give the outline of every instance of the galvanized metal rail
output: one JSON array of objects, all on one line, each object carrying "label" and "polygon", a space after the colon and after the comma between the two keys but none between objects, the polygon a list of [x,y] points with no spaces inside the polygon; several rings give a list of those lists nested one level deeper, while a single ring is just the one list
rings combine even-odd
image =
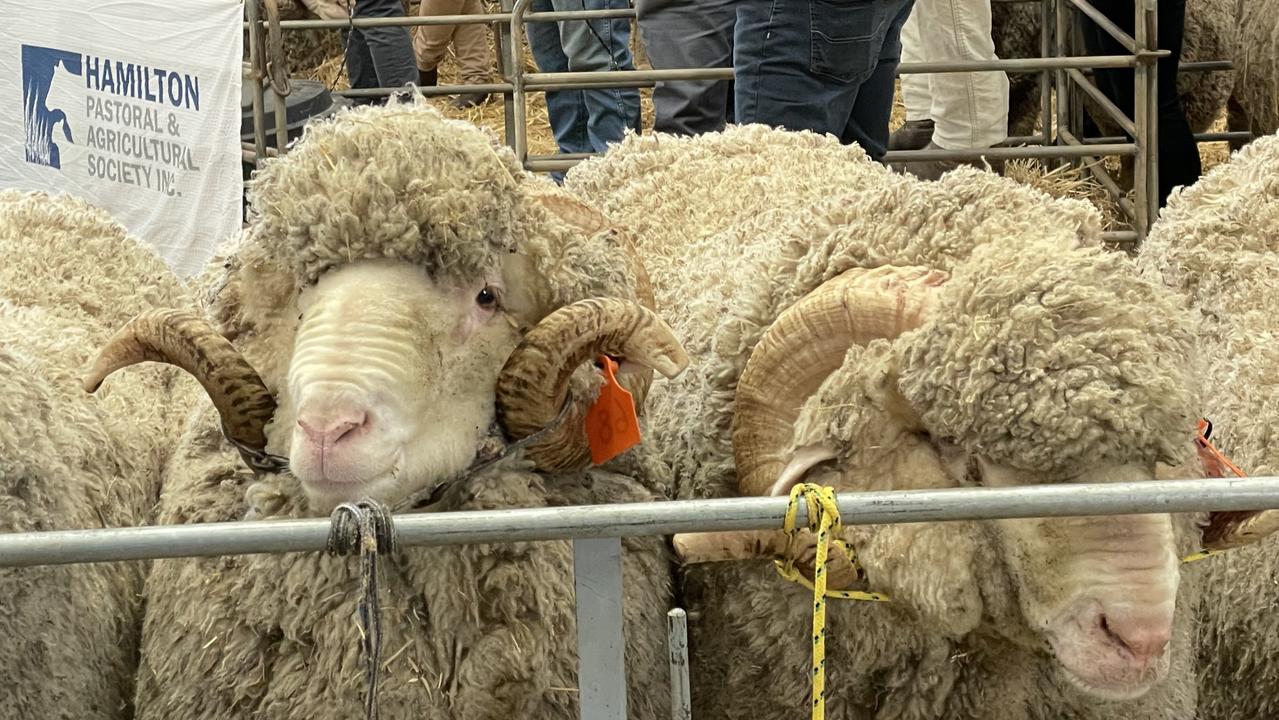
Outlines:
[{"label": "galvanized metal rail", "polygon": [[[621,538],[690,532],[779,528],[789,499],[781,497],[661,502],[589,506],[400,515],[394,520],[399,547],[560,540],[573,540],[578,639],[580,717],[586,720],[625,720],[627,713]],[[1279,477],[1211,480],[1180,480],[1101,484],[851,493],[838,496],[842,520],[851,525],[1042,517],[1279,509]],[[330,530],[329,520],[247,521],[149,527],[0,534],[0,567],[16,568],[43,565],[324,550]],[[687,618],[678,607],[667,614],[672,719],[691,719]]]},{"label": "galvanized metal rail", "polygon": [[[1012,518],[1085,516],[1203,511],[1230,511],[1279,508],[1279,477],[1173,480],[1084,485],[1064,484],[1001,488],[965,488],[930,490],[848,493],[837,496],[845,525],[862,525]],[[398,545],[404,547],[650,536],[692,532],[780,528],[789,501],[786,497],[741,498],[399,515],[394,518]],[[0,567],[106,562],[164,558],[318,551],[325,549],[330,527],[328,519],[299,519],[0,534]],[[805,521],[805,511],[800,511],[799,524]]]}]

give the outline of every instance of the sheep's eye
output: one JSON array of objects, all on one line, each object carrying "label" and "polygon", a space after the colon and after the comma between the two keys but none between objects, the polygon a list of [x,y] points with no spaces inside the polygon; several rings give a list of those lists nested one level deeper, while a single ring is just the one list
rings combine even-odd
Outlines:
[{"label": "sheep's eye", "polygon": [[491,310],[496,308],[498,301],[498,297],[496,291],[490,287],[485,286],[476,296],[476,303],[482,308]]}]

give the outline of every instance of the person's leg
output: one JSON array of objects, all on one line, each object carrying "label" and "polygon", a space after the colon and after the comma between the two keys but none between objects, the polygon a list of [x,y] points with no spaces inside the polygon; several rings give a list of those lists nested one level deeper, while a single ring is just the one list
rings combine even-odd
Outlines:
[{"label": "person's leg", "polygon": [[[619,70],[634,70],[629,45],[629,21],[622,19],[600,20],[570,20],[560,22],[560,41],[571,72]],[[639,91],[633,88],[615,89],[585,90],[582,94],[588,115],[587,125],[591,152],[604,152],[608,145],[622,140],[626,128],[639,129],[640,114]],[[583,10],[624,9],[628,6],[627,0],[550,0],[556,10]]]},{"label": "person's leg", "polygon": [[[485,25],[473,24],[457,25],[453,37],[453,42],[460,66],[460,72],[463,82],[467,84],[484,84],[490,82],[493,57],[488,40],[488,31]],[[453,101],[453,106],[461,108],[472,107],[484,104],[490,99],[490,94],[483,92],[460,93]],[[480,0],[464,0],[461,10],[462,14],[473,15],[482,14],[484,10]]]},{"label": "person's leg", "polygon": [[[373,61],[362,33],[358,30],[349,31],[345,30],[340,33],[345,49],[345,60],[350,86],[354,89],[374,88],[378,86],[378,81]],[[376,104],[377,98],[353,98],[352,103],[356,105]]]},{"label": "person's leg", "polygon": [[[575,153],[590,152],[586,107],[580,90],[560,90],[545,92],[549,121],[561,153]],[[535,22],[526,24],[526,33],[529,45],[539,70],[543,72],[567,72],[569,68],[568,59],[561,44],[559,22]],[[530,10],[534,12],[548,12],[553,10],[552,0],[532,0]]]},{"label": "person's leg", "polygon": [[[888,146],[890,150],[914,150],[922,148],[931,141],[935,127],[932,117],[932,99],[929,74],[912,73],[899,76],[905,113],[905,124],[891,135]],[[915,8],[911,12],[901,30],[902,62],[916,63],[927,61],[919,24],[919,4],[926,0],[917,0]]]},{"label": "person's leg", "polygon": [[860,85],[874,73],[879,49],[874,38],[878,17],[886,24],[888,0],[871,0],[840,4],[817,3],[812,0],[739,0],[734,40],[735,100],[735,122],[742,124],[760,123],[791,130],[807,130],[844,137]]},{"label": "person's leg", "polygon": [[[488,40],[488,27],[480,24],[457,25],[453,40],[464,82],[470,84],[485,84],[491,80],[493,59]],[[471,15],[483,14],[484,9],[480,0],[464,0],[460,14]]]},{"label": "person's leg", "polygon": [[[1184,28],[1185,0],[1162,0],[1159,4],[1157,47],[1169,50],[1171,55],[1158,61],[1158,153],[1160,201],[1162,207],[1173,187],[1194,183],[1203,171],[1197,147],[1180,101],[1176,85]],[[1130,69],[1096,70],[1098,88],[1124,113],[1131,118],[1135,104],[1134,74]],[[1090,19],[1082,18],[1085,49],[1091,55],[1127,53],[1125,49]],[[1127,33],[1132,33],[1135,22],[1133,4],[1119,0],[1100,0],[1094,4],[1108,18]]]},{"label": "person's leg", "polygon": [[875,70],[858,88],[852,112],[841,139],[845,142],[858,142],[873,160],[882,160],[888,148],[889,134],[888,130],[894,98],[894,80],[902,55],[901,28],[911,13],[914,0],[892,0],[885,4],[883,17],[887,19],[886,23],[877,21],[873,39],[878,48]]},{"label": "person's leg", "polygon": [[[420,79],[419,84],[426,86],[436,85],[438,81],[438,67],[446,55],[449,44],[452,40],[459,25],[424,25],[413,28],[413,42]],[[466,0],[420,0],[419,16],[461,15]]]},{"label": "person's leg", "polygon": [[[732,63],[732,35],[736,14],[734,0],[701,0],[695,3],[688,0],[637,0],[636,6],[640,29],[654,69],[729,68]],[[653,92],[655,117],[654,131],[693,135],[721,130],[727,122],[730,80],[718,81],[701,81],[659,82]]]},{"label": "person's leg", "polygon": [[1175,187],[1193,185],[1203,173],[1200,154],[1180,98],[1177,85],[1178,69],[1181,58],[1185,20],[1185,0],[1160,0],[1158,7],[1158,49],[1170,49],[1171,55],[1157,62],[1158,129],[1159,143],[1159,168],[1160,208],[1165,204],[1169,195]]},{"label": "person's leg", "polygon": [[[406,27],[377,27],[358,30],[363,36],[377,76],[379,87],[398,88],[418,82],[419,78],[411,39]],[[365,18],[402,16],[404,12],[400,0],[355,0],[355,16]]]},{"label": "person's leg", "polygon": [[[1007,139],[1008,127],[1009,84],[1006,72],[937,73],[930,80],[932,108],[929,114],[936,126],[932,143],[946,149],[991,148]],[[997,60],[992,34],[991,0],[918,0],[914,12],[918,22],[925,54],[929,61],[963,62]]]}]

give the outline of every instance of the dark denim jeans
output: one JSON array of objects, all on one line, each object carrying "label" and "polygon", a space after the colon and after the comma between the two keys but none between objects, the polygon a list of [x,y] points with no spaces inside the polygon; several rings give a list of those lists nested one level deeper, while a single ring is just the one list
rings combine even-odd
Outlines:
[{"label": "dark denim jeans", "polygon": [[[342,31],[342,39],[346,46],[345,60],[352,88],[396,88],[418,82],[417,65],[409,33],[406,27],[379,27]],[[393,17],[405,15],[401,0],[355,0],[354,16],[358,18]],[[367,104],[379,102],[372,98],[361,98],[356,104]]]},{"label": "dark denim jeans", "polygon": [[876,161],[886,153],[894,91],[894,78],[901,54],[900,32],[915,0],[739,0],[735,37],[736,115],[737,123],[760,123],[792,130],[807,130],[834,135],[846,144],[857,143]]},{"label": "dark denim jeans", "polygon": [[[526,30],[530,47],[540,70],[546,72],[633,70],[634,66],[629,47],[630,23],[625,19],[607,20],[575,20],[529,23]],[[640,95],[637,89],[602,89],[598,90],[566,90],[546,93],[549,120],[561,153],[604,152],[609,144],[622,140],[626,128],[640,129]],[[629,6],[627,0],[533,0],[531,10],[535,12],[582,10],[624,9]]]}]

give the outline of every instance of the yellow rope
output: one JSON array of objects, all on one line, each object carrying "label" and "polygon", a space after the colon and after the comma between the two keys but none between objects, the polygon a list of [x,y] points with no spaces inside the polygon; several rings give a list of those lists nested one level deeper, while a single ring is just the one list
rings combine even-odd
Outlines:
[{"label": "yellow rope", "polygon": [[1190,563],[1205,559],[1219,554],[1223,551],[1217,550],[1203,550],[1198,552],[1190,554],[1182,559],[1182,563]]},{"label": "yellow rope", "polygon": [[[826,598],[832,597],[846,599],[887,602],[888,598],[880,593],[827,590],[827,563],[832,543],[848,556],[854,568],[858,567],[855,554],[839,537],[843,529],[833,488],[803,482],[792,489],[783,528],[788,537],[787,550],[783,559],[774,562],[778,571],[786,579],[800,584],[812,590],[814,595],[812,633],[813,650],[811,671],[813,684],[812,697],[812,720],[824,720],[825,702],[825,612]],[[809,583],[794,565],[794,549],[800,529],[796,527],[800,498],[807,502],[808,529],[816,534],[817,540],[813,583]]]},{"label": "yellow rope", "polygon": [[[831,546],[843,552],[860,578],[862,571],[854,550],[841,539],[843,529],[834,488],[804,482],[795,486],[791,491],[783,528],[788,537],[787,547],[783,558],[775,561],[775,566],[780,575],[787,580],[802,585],[813,592],[812,653],[812,720],[824,720],[825,704],[825,622],[826,598],[832,598],[876,602],[890,602],[890,598],[882,593],[846,590],[828,590],[827,585],[827,567]],[[816,555],[814,567],[814,579],[811,583],[795,566],[794,552],[801,528],[796,526],[801,497],[807,504],[807,529],[816,534]],[[1221,551],[1203,550],[1184,557],[1182,563],[1190,563],[1220,554]]]}]

